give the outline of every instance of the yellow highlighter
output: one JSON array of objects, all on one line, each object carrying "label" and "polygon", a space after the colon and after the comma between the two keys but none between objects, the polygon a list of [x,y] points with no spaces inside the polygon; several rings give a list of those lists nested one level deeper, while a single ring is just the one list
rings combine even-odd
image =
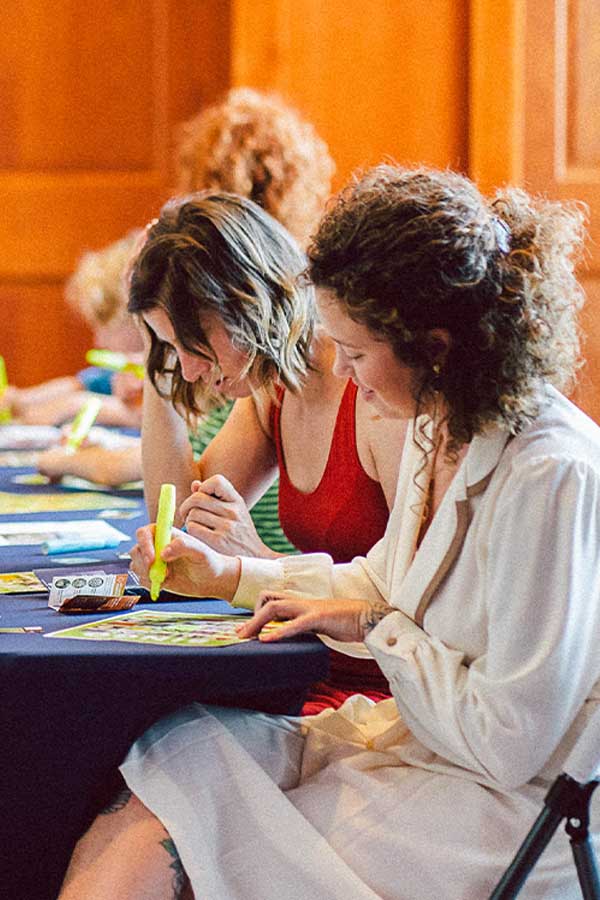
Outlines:
[{"label": "yellow highlighter", "polygon": [[134,363],[123,353],[100,349],[91,349],[86,354],[86,361],[91,365],[119,372],[127,372],[131,373],[141,380],[144,380],[145,368],[142,364]]},{"label": "yellow highlighter", "polygon": [[76,452],[82,442],[87,436],[100,410],[102,403],[102,398],[95,396],[91,396],[81,407],[73,420],[68,438],[65,447],[66,451],[72,453]]},{"label": "yellow highlighter", "polygon": [[[6,367],[4,358],[0,355],[0,401],[8,386],[8,381]],[[11,421],[11,411],[7,408],[5,409],[0,409],[0,424],[5,424]]]},{"label": "yellow highlighter", "polygon": [[166,546],[170,543],[172,530],[176,507],[176,489],[174,484],[165,483],[161,485],[154,541],[155,559],[150,568],[149,572],[151,589],[150,594],[152,601],[156,601],[159,595],[162,584],[166,576],[167,564],[161,559],[161,555]]}]

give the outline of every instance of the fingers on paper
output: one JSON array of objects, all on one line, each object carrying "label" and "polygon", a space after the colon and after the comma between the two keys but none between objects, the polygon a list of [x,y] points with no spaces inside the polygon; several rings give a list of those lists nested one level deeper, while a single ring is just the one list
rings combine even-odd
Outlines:
[{"label": "fingers on paper", "polygon": [[[265,593],[259,597],[253,618],[238,629],[238,634],[243,637],[249,637],[258,635],[260,640],[267,641],[275,641],[302,633],[314,631],[318,620],[318,614],[308,601],[282,593]],[[265,624],[272,621],[286,622],[275,630],[262,635],[260,633]]]}]

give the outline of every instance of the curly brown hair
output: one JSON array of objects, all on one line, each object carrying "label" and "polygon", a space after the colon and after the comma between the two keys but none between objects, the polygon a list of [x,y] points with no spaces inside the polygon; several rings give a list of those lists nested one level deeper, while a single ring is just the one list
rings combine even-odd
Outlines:
[{"label": "curly brown hair", "polygon": [[[493,422],[514,434],[539,413],[541,383],[547,381],[564,390],[580,364],[577,314],[584,297],[573,270],[583,247],[585,207],[578,203],[563,204],[529,196],[522,189],[501,189],[488,202],[470,179],[449,171],[381,164],[350,183],[332,203],[309,247],[309,274],[314,284],[334,290],[351,318],[390,342],[397,357],[416,372],[416,413],[430,410],[439,391],[445,401],[450,438],[448,449],[451,453]],[[432,329],[446,329],[452,342],[440,372],[434,370],[436,348],[431,341]]]},{"label": "curly brown hair", "polygon": [[[202,327],[203,316],[216,313],[236,347],[248,355],[244,374],[250,373],[254,384],[274,394],[274,382],[280,382],[293,392],[299,389],[309,368],[310,345],[315,317],[313,287],[298,279],[306,264],[306,258],[287,231],[254,202],[236,195],[206,191],[166,202],[159,216],[148,228],[147,239],[134,263],[130,279],[129,312],[137,315],[159,308],[167,314],[180,344],[189,352],[217,361]],[[150,379],[161,396],[168,396],[190,422],[224,401],[207,384],[186,382],[174,349],[163,342],[150,330],[151,346],[147,366]],[[172,375],[168,395],[162,385],[162,375]]]},{"label": "curly brown hair", "polygon": [[200,114],[179,126],[179,137],[176,150],[177,192],[188,193],[206,189],[236,193],[252,199],[283,224],[303,246],[316,226],[331,189],[331,181],[335,167],[326,144],[317,134],[313,126],[302,120],[298,113],[276,96],[263,94],[248,88],[234,88],[228,92],[222,101],[203,110]]}]

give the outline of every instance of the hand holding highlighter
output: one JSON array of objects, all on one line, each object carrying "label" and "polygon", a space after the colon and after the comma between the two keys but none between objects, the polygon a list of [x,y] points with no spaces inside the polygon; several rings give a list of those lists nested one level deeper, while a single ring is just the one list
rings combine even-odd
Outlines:
[{"label": "hand holding highlighter", "polygon": [[90,364],[101,368],[105,368],[117,372],[130,372],[142,381],[144,379],[145,371],[145,367],[141,364],[132,361],[123,353],[101,349],[91,349],[86,354],[86,361]]},{"label": "hand holding highlighter", "polygon": [[80,445],[87,436],[100,410],[102,403],[101,397],[95,396],[91,396],[82,406],[73,420],[70,432],[66,442],[66,451],[72,453],[76,452]]},{"label": "hand holding highlighter", "polygon": [[166,546],[170,543],[173,524],[176,508],[176,489],[174,484],[165,483],[161,487],[154,539],[155,559],[150,568],[149,573],[151,589],[150,594],[151,600],[156,601],[159,595],[161,586],[166,576],[167,564],[161,559],[161,555]]}]

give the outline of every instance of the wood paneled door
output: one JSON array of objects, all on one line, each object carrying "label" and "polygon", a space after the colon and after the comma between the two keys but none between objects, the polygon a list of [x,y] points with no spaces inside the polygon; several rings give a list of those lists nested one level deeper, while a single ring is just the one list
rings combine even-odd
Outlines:
[{"label": "wood paneled door", "polygon": [[586,337],[584,348],[586,363],[573,399],[600,423],[600,4],[593,0],[473,0],[471,30],[471,126],[470,153],[471,173],[487,191],[503,183],[517,183],[531,191],[559,199],[578,199],[587,203],[590,211],[588,253],[580,274],[588,296],[583,321]]},{"label": "wood paneled door", "polygon": [[336,187],[341,187],[355,169],[377,164],[385,158],[408,164],[422,163],[465,170],[467,164],[469,0],[430,0],[426,3],[376,0],[232,0],[232,78],[234,85],[249,84],[261,89],[275,91],[298,107],[327,141],[337,165]]},{"label": "wood paneled door", "polygon": [[74,0],[52,3],[43,0],[13,0],[0,11],[0,105],[2,124],[0,145],[0,353],[6,357],[10,381],[23,386],[48,377],[77,371],[91,336],[63,302],[63,285],[84,249],[98,249],[150,219],[168,195],[171,182],[171,152],[175,123],[195,113],[229,86],[229,3],[224,0],[102,0],[89,4]]}]

